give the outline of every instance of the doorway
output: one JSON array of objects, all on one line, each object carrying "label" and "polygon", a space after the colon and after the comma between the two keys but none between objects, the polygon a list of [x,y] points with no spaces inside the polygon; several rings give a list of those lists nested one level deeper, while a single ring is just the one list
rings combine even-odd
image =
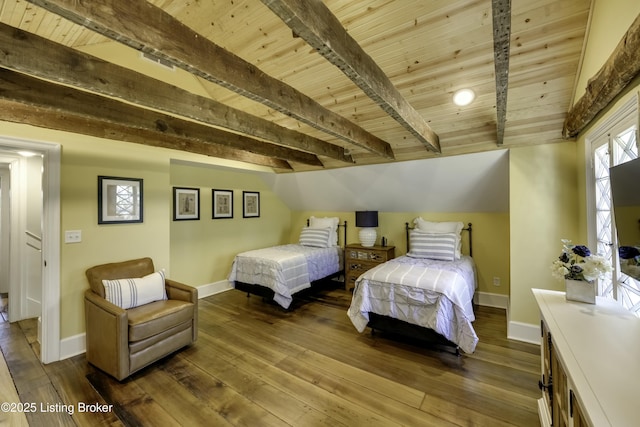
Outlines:
[{"label": "doorway", "polygon": [[[8,319],[12,322],[36,316],[39,317],[40,360],[44,363],[60,360],[60,279],[60,250],[60,206],[59,202],[60,184],[60,144],[17,139],[0,136],[0,173],[1,190],[0,197],[0,232],[3,242],[8,242],[8,249],[0,247],[0,279],[8,271]],[[22,151],[34,153],[34,160],[29,161],[21,155]],[[6,287],[6,282],[0,286]],[[27,178],[28,173],[33,176]]]}]

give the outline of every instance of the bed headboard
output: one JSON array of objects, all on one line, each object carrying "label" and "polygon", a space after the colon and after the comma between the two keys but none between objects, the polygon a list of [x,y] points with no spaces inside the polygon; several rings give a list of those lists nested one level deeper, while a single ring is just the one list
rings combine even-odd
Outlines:
[{"label": "bed headboard", "polygon": [[[469,255],[473,257],[472,248],[473,248],[472,241],[472,223],[469,222],[466,227],[461,230],[463,231],[467,231],[468,233],[469,251]],[[407,222],[405,223],[406,243],[406,248],[407,254],[409,251],[409,241],[410,235],[409,231],[415,228],[416,227],[410,227],[409,223]]]},{"label": "bed headboard", "polygon": [[[347,235],[347,222],[346,220],[342,222],[344,223],[338,223],[338,242],[340,245],[340,238],[339,240],[340,232],[339,234],[340,227],[343,227],[343,237],[341,247],[344,248],[346,247]],[[307,228],[310,224],[309,219],[308,218],[306,222]]]}]

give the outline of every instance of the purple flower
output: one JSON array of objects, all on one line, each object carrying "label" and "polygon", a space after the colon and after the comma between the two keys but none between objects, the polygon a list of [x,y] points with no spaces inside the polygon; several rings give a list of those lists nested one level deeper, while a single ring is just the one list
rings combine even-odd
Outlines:
[{"label": "purple flower", "polygon": [[640,251],[638,248],[631,246],[621,246],[619,249],[619,255],[621,259],[631,259],[636,257],[640,255]]},{"label": "purple flower", "polygon": [[577,255],[585,258],[590,256],[591,254],[589,248],[583,245],[577,245],[572,248],[573,253]]}]

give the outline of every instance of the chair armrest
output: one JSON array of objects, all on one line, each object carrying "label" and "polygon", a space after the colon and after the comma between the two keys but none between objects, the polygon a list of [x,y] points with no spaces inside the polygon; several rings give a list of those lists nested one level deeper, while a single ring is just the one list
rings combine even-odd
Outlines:
[{"label": "chair armrest", "polygon": [[96,306],[100,309],[113,316],[127,316],[126,310],[108,301],[90,289],[85,291],[85,299],[90,302]]},{"label": "chair armrest", "polygon": [[120,380],[129,375],[128,321],[127,311],[109,302],[91,290],[86,290],[85,295],[86,339],[86,352],[88,361]]},{"label": "chair armrest", "polygon": [[198,292],[196,288],[175,281],[170,279],[165,279],[165,286],[167,294],[167,299],[186,301],[197,305],[198,297]]}]

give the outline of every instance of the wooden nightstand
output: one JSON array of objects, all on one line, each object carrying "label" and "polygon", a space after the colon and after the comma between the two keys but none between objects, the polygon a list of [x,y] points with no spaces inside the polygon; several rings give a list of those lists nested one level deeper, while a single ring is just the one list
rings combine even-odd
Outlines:
[{"label": "wooden nightstand", "polygon": [[395,246],[380,246],[364,247],[359,244],[350,244],[345,246],[345,289],[350,290],[355,287],[355,281],[360,275],[370,269],[395,257]]}]

